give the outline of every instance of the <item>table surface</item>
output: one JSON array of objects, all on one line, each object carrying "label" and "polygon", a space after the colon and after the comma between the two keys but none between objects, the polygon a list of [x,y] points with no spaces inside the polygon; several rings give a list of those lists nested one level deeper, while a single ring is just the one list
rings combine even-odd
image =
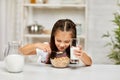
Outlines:
[{"label": "table surface", "polygon": [[69,67],[65,68],[55,68],[53,67],[49,64],[44,64],[30,63],[25,64],[23,71],[24,72],[16,73],[10,73],[6,71],[5,67],[4,62],[0,62],[0,80],[120,80],[120,65],[114,65],[106,64],[108,65],[102,64],[94,64],[91,66],[86,67],[84,66],[78,66],[70,65]]}]

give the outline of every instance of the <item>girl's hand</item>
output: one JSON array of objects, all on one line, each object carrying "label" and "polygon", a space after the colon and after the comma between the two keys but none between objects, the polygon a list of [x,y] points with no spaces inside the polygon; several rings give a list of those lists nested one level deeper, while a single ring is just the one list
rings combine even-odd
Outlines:
[{"label": "girl's hand", "polygon": [[35,47],[40,49],[46,52],[51,53],[51,49],[49,43],[37,43],[36,42]]},{"label": "girl's hand", "polygon": [[84,53],[86,53],[82,50],[82,46],[78,46],[75,50],[75,54],[77,57],[81,59]]},{"label": "girl's hand", "polygon": [[90,66],[92,63],[92,59],[88,56],[84,50],[83,51],[81,46],[78,46],[77,50],[76,48],[75,50],[75,54],[78,58],[82,60],[82,61],[86,66]]}]

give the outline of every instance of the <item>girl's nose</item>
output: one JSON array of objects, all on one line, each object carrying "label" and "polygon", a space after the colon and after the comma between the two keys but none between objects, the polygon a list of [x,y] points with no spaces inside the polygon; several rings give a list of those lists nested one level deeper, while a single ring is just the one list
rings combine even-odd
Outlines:
[{"label": "girl's nose", "polygon": [[60,43],[60,47],[64,47],[66,45],[63,43],[64,42]]}]

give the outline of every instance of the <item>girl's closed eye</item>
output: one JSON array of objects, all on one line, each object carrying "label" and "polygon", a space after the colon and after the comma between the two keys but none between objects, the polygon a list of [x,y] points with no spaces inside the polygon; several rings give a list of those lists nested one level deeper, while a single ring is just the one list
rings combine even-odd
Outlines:
[{"label": "girl's closed eye", "polygon": [[65,43],[70,43],[70,40],[66,40]]},{"label": "girl's closed eye", "polygon": [[61,40],[57,40],[57,42],[63,42]]}]

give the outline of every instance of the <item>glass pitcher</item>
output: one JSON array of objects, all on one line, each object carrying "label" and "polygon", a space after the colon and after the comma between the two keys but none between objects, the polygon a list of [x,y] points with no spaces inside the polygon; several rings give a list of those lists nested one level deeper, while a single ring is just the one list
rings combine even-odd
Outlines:
[{"label": "glass pitcher", "polygon": [[5,59],[4,60],[6,69],[8,70],[6,71],[13,72],[21,72],[23,70],[24,62],[24,58],[22,54],[20,54],[19,49],[19,48],[21,44],[19,41],[11,41],[13,42],[8,42],[8,45],[6,49],[5,50],[4,55]]},{"label": "glass pitcher", "polygon": [[7,48],[6,48],[4,53],[4,57],[7,57],[8,55],[15,54],[19,54],[19,50],[18,50],[21,45],[21,42],[17,41],[10,41],[12,42],[8,42]]}]

